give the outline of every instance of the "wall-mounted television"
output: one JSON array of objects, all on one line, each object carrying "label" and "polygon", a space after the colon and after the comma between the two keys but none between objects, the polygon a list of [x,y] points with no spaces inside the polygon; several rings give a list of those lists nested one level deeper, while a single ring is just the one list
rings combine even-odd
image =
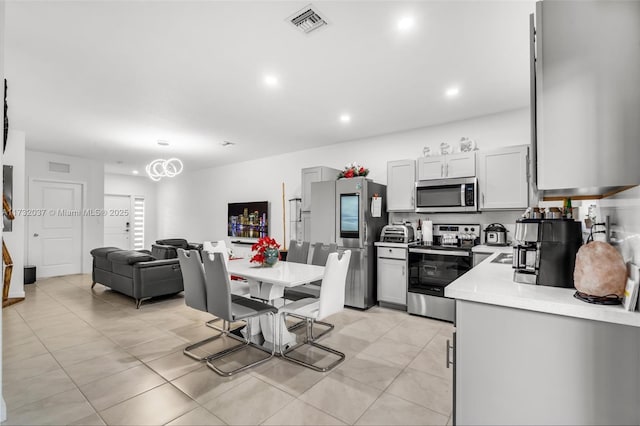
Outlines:
[{"label": "wall-mounted television", "polygon": [[255,239],[268,236],[268,211],[269,205],[268,201],[261,201],[257,202],[248,202],[228,203],[228,237],[251,238]]}]

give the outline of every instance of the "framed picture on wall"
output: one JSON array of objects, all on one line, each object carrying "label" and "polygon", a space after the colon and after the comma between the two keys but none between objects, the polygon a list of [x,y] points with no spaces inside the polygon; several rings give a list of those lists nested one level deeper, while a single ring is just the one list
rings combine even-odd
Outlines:
[{"label": "framed picture on wall", "polygon": [[3,142],[3,152],[5,151],[8,137],[9,123],[8,114],[7,91],[7,81],[8,80],[4,79],[4,119]]}]

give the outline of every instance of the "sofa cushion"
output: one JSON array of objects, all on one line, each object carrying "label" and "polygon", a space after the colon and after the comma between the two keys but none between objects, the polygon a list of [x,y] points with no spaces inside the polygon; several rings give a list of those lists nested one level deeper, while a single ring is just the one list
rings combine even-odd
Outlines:
[{"label": "sofa cushion", "polygon": [[176,238],[171,238],[173,239],[168,239],[156,240],[156,243],[162,245],[169,245],[178,248],[188,249],[189,248],[189,244],[186,239]]},{"label": "sofa cushion", "polygon": [[121,249],[120,248],[112,247],[103,247],[99,248],[96,248],[92,250],[91,250],[90,254],[94,257],[101,257],[106,258],[109,253],[116,251],[121,251]]},{"label": "sofa cushion", "polygon": [[163,245],[153,244],[151,254],[157,259],[170,259],[177,258],[177,249],[175,246],[167,245]]},{"label": "sofa cushion", "polygon": [[115,264],[133,265],[134,264],[140,262],[155,260],[153,256],[148,254],[130,250],[119,250],[108,254],[108,259]]}]

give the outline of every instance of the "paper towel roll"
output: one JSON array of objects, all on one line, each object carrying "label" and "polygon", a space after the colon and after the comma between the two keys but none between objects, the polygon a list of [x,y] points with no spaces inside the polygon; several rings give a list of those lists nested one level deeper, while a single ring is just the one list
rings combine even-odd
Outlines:
[{"label": "paper towel roll", "polygon": [[433,226],[432,221],[427,220],[422,222],[422,240],[426,243],[432,243],[433,241]]}]

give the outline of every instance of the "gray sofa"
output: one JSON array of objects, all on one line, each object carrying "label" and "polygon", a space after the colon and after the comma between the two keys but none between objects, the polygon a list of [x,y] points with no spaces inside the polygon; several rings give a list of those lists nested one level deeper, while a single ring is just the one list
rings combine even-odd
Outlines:
[{"label": "gray sofa", "polygon": [[182,275],[178,259],[164,259],[158,260],[147,251],[122,250],[115,247],[104,247],[91,250],[93,258],[92,287],[99,283],[135,299],[137,309],[143,300],[153,297],[178,293],[184,290]]}]

